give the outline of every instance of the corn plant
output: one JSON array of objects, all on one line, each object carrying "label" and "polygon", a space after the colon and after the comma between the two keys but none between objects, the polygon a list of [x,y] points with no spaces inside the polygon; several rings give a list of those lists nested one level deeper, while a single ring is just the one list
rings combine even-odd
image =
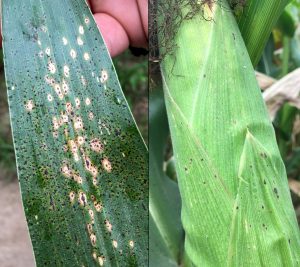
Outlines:
[{"label": "corn plant", "polygon": [[165,143],[169,133],[167,121],[167,116],[164,103],[162,91],[157,89],[150,97],[149,101],[150,105],[149,110],[149,122],[150,126],[149,135],[149,174],[151,178],[149,194],[150,200],[149,204],[150,220],[150,229],[149,234],[150,252],[149,256],[150,266],[176,266],[181,256],[182,243],[184,235],[182,226],[180,220],[180,214],[181,202],[177,184],[166,175],[163,170],[163,162]]},{"label": "corn plant", "polygon": [[[274,24],[288,1],[227,1],[195,1],[158,1],[157,14],[161,74],[175,160],[178,183],[182,202],[181,219],[185,233],[184,256],[178,261],[186,266],[300,266],[300,236],[287,182],[286,171],[277,146],[273,127],[267,113],[254,73],[253,65],[256,65]],[[258,27],[252,28],[256,22]]]},{"label": "corn plant", "polygon": [[2,4],[2,24],[5,70],[11,120],[18,171],[23,203],[37,266],[146,266],[148,262],[148,166],[147,150],[133,119],[121,89],[110,57],[90,11],[85,2],[81,0],[28,1],[4,0]]}]

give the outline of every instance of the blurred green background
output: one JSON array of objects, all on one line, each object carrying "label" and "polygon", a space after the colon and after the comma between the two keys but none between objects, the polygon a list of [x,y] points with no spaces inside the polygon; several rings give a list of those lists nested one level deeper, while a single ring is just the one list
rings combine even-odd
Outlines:
[{"label": "blurred green background", "polygon": [[[281,91],[270,100],[267,104],[269,112],[275,101],[278,105],[278,109],[275,114],[273,123],[276,133],[277,140],[279,148],[287,170],[288,178],[294,204],[299,224],[300,222],[300,108],[299,103],[300,99],[299,95],[300,89],[300,74],[295,72],[300,66],[300,0],[293,0],[286,8],[274,27],[257,68],[258,71],[274,79],[271,86],[264,89],[263,94],[267,94],[267,90],[271,91],[278,84],[277,80],[280,80],[282,84],[279,86]],[[291,95],[291,90],[295,90],[297,94]]]}]

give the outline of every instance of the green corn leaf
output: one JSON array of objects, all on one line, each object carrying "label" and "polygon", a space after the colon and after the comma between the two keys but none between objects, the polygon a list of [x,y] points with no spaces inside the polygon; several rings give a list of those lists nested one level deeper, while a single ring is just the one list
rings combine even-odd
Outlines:
[{"label": "green corn leaf", "polygon": [[237,17],[238,24],[245,43],[251,60],[254,66],[256,66],[260,59],[264,48],[269,38],[272,29],[275,24],[286,6],[291,0],[263,0],[265,1],[257,0],[232,0],[230,1],[236,3],[235,8],[239,10]]},{"label": "green corn leaf", "polygon": [[[153,220],[153,227],[150,226],[150,245],[159,243],[157,240],[157,236],[161,236],[162,245],[153,245],[153,250],[150,246],[150,260],[151,266],[156,266],[157,258],[157,254],[160,254],[162,250],[160,246],[165,246],[169,252],[170,257],[170,261],[175,263],[179,261],[181,254],[181,246],[184,236],[180,218],[181,201],[177,184],[168,177],[166,175],[163,170],[164,152],[166,141],[169,135],[169,131],[162,89],[157,89],[150,94],[149,119],[150,126],[149,137],[149,158],[150,164],[149,168],[150,190],[150,202],[149,206],[151,215]],[[165,264],[163,266],[169,266]]]},{"label": "green corn leaf", "polygon": [[285,9],[279,18],[275,26],[275,27],[285,35],[291,38],[294,36],[296,29],[296,23],[294,19],[290,13],[286,10]]},{"label": "green corn leaf", "polygon": [[[174,52],[165,57],[161,65],[167,111],[171,133],[180,193],[182,198],[182,221],[186,236],[185,241],[185,262],[187,266],[298,266],[300,262],[300,235],[289,191],[285,169],[276,143],[274,130],[270,121],[255,77],[253,68],[235,19],[226,6],[213,4],[203,6],[203,13],[183,21],[174,39]],[[183,13],[189,11],[183,8]]]},{"label": "green corn leaf", "polygon": [[283,38],[283,47],[282,62],[282,66],[281,77],[283,77],[288,74],[289,70],[290,55],[291,39],[289,37],[285,36]]},{"label": "green corn leaf", "polygon": [[160,231],[157,227],[157,225],[153,219],[152,215],[150,212],[149,227],[149,265],[147,266],[152,267],[162,266],[165,267],[178,267],[178,266],[177,262],[169,248],[167,247],[167,243],[165,242],[165,238],[162,236]]},{"label": "green corn leaf", "polygon": [[2,8],[3,20],[3,38],[5,69],[11,119],[18,170],[23,202],[37,266],[148,266],[148,165],[147,150],[133,119],[121,89],[108,52],[88,7],[83,0],[28,1],[4,0]]}]

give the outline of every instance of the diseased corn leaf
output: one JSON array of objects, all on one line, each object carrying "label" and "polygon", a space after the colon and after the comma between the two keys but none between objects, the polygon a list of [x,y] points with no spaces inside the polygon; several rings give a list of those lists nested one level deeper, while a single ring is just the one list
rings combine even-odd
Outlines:
[{"label": "diseased corn leaf", "polygon": [[171,133],[180,192],[182,199],[182,221],[186,236],[185,241],[185,266],[283,266],[298,266],[300,262],[300,235],[288,188],[286,174],[276,142],[273,127],[268,117],[252,66],[235,19],[226,6],[212,4],[204,7],[205,20],[201,14],[189,20],[183,21],[174,40],[176,47],[173,53],[166,56],[161,65],[164,87],[166,104]]},{"label": "diseased corn leaf", "polygon": [[[297,226],[294,221],[294,211],[291,205],[282,205],[282,203],[290,203],[290,193],[285,179],[275,180],[279,173],[282,178],[286,176],[284,168],[282,164],[275,165],[274,162],[278,161],[277,157],[268,153],[262,144],[247,131],[239,168],[239,186],[235,202],[236,211],[233,216],[231,232],[231,241],[229,249],[229,266],[299,266],[299,242],[292,232],[288,232],[287,229],[294,229],[294,233],[298,232]],[[239,239],[244,240],[244,242],[238,242]],[[290,245],[292,241],[294,246]]]},{"label": "diseased corn leaf", "polygon": [[10,111],[17,162],[23,202],[37,265],[44,266],[148,266],[148,174],[147,151],[135,124],[121,89],[113,66],[104,43],[86,3],[81,0],[28,1],[3,0],[3,39],[5,67]]},{"label": "diseased corn leaf", "polygon": [[256,66],[261,57],[264,48],[269,38],[272,29],[286,6],[291,0],[229,0],[236,3],[235,7],[237,14],[237,19],[239,27],[248,51],[251,60],[254,66]]},{"label": "diseased corn leaf", "polygon": [[[150,234],[149,238],[150,246],[150,266],[162,266],[167,267],[170,263],[172,267],[180,259],[183,239],[184,235],[180,219],[181,201],[177,184],[168,177],[166,175],[163,170],[164,152],[166,141],[169,135],[169,131],[162,89],[157,89],[150,94],[149,119],[150,124],[149,139],[149,158],[150,164],[149,168],[150,194],[150,198],[149,207],[152,220],[150,220]],[[157,265],[161,257],[160,265]]]},{"label": "diseased corn leaf", "polygon": [[181,110],[173,98],[166,84],[165,83],[166,99],[166,103],[169,114],[169,119],[174,153],[179,186],[182,199],[182,209],[181,213],[182,221],[186,236],[185,243],[185,254],[195,266],[223,266],[226,251],[224,247],[229,237],[229,230],[226,222],[230,221],[230,217],[234,201],[219,176],[217,170],[208,156],[202,145],[187,121]]}]

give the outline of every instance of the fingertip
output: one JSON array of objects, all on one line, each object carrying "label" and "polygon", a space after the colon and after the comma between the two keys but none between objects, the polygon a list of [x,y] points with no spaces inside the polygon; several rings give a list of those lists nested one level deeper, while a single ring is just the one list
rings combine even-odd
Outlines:
[{"label": "fingertip", "polygon": [[129,39],[126,32],[120,23],[112,17],[104,13],[98,13],[94,15],[95,19],[96,22],[100,30],[105,43],[111,56],[113,57],[118,55],[128,48],[129,44]]}]

